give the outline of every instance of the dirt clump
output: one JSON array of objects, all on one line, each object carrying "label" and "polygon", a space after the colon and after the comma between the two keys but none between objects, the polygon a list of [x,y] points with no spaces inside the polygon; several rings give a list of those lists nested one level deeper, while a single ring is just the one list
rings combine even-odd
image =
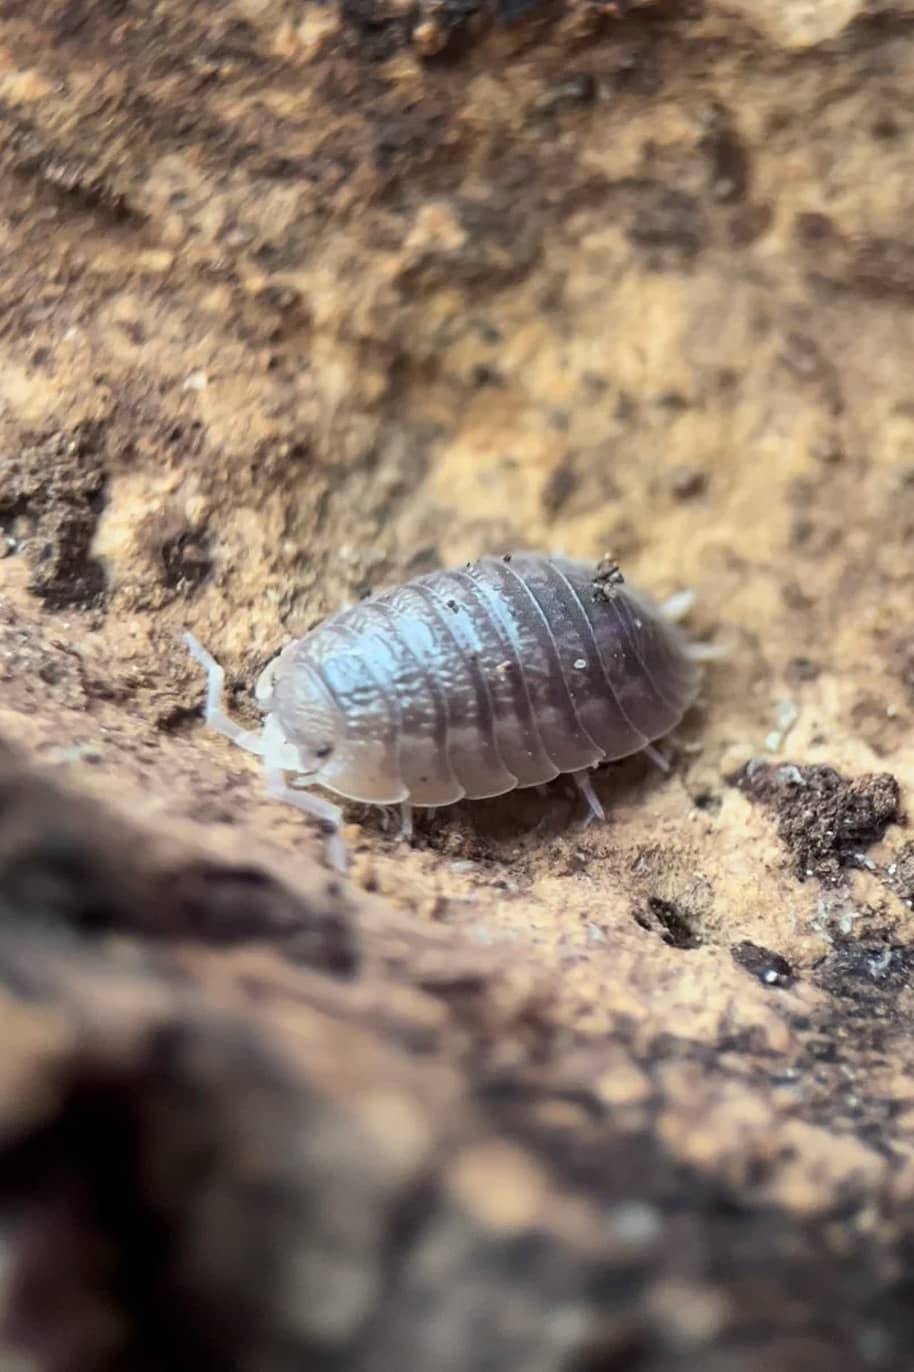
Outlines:
[{"label": "dirt clump", "polygon": [[101,564],[92,557],[91,547],[104,498],[106,477],[103,426],[85,423],[71,432],[58,432],[30,437],[4,458],[0,472],[0,527],[7,540],[7,552],[23,551],[31,572],[29,590],[51,609],[97,606],[105,594],[105,574]]},{"label": "dirt clump", "polygon": [[840,880],[844,868],[866,866],[865,850],[881,839],[890,825],[902,822],[898,781],[888,773],[866,775],[848,780],[829,766],[798,766],[794,764],[749,764],[738,777],[737,784],[747,795],[777,815],[779,837],[791,851],[797,876],[802,880],[811,876],[833,886]]}]

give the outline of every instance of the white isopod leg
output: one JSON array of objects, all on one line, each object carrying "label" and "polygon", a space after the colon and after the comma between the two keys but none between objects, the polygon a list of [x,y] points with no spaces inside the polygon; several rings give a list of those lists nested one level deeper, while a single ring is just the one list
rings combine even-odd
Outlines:
[{"label": "white isopod leg", "polygon": [[296,789],[288,784],[282,772],[268,770],[266,774],[267,791],[272,797],[292,805],[310,816],[318,819],[330,827],[327,843],[328,858],[332,866],[340,871],[345,871],[347,865],[345,845],[341,835],[342,811],[340,807],[304,789]]},{"label": "white isopod leg", "polygon": [[407,842],[412,840],[414,830],[413,821],[413,806],[408,802],[402,802],[400,806],[401,824],[400,837]]},{"label": "white isopod leg", "polygon": [[645,755],[662,773],[667,774],[671,771],[671,764],[664,754],[652,744],[647,744],[642,750]]},{"label": "white isopod leg", "polygon": [[579,791],[586,801],[588,806],[588,812],[582,827],[586,828],[594,819],[605,820],[605,812],[601,803],[594,790],[587,769],[570,773]]},{"label": "white isopod leg", "polygon": [[364,802],[364,812],[367,816],[376,812],[382,830],[385,834],[390,833],[396,817],[396,806],[391,806],[384,804],[375,805],[370,802]]},{"label": "white isopod leg", "polygon": [[677,623],[687,616],[696,602],[696,596],[694,591],[690,589],[685,589],[676,593],[661,605],[661,612],[668,620]]},{"label": "white isopod leg", "polygon": [[729,657],[729,649],[722,645],[703,642],[695,642],[688,644],[686,650],[687,656],[694,662],[699,663],[720,661]]},{"label": "white isopod leg", "polygon": [[184,640],[191,654],[207,673],[207,689],[204,713],[207,726],[228,738],[238,746],[256,755],[263,755],[263,743],[260,731],[244,730],[227,716],[222,707],[222,697],[224,686],[224,669],[190,632],[184,634]]}]

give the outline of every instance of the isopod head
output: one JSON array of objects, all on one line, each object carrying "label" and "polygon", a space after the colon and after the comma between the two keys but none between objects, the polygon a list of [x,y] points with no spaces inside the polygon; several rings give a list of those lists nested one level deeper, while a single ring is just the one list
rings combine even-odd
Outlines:
[{"label": "isopod head", "polygon": [[290,644],[260,673],[255,690],[258,705],[264,713],[264,748],[267,765],[286,771],[293,771],[304,780],[315,783],[331,764],[343,727],[339,709],[319,676],[293,657],[296,644]]}]

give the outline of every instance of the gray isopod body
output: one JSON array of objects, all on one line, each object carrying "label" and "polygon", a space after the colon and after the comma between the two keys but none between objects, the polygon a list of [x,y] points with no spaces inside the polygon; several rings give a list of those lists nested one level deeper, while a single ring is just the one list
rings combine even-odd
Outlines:
[{"label": "gray isopod body", "polygon": [[695,697],[702,646],[690,644],[668,613],[616,578],[607,586],[586,562],[526,552],[503,558],[485,557],[460,569],[434,572],[373,596],[337,614],[284,648],[260,676],[255,693],[265,716],[262,731],[243,731],[221,711],[222,669],[189,634],[188,645],[208,672],[207,722],[263,759],[270,792],[327,821],[334,831],[333,857],[341,863],[340,808],[305,789],[315,784],[350,800],[404,806],[404,827],[409,828],[411,806],[436,807],[542,784],[565,772],[574,776],[595,814],[603,815],[586,773],[591,767],[644,750],[678,723]]}]

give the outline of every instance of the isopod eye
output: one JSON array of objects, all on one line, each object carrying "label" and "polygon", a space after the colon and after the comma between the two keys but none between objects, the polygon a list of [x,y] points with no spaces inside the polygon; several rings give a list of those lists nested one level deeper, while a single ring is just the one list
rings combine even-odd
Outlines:
[{"label": "isopod eye", "polygon": [[316,747],[313,751],[314,757],[319,760],[324,760],[332,754],[333,750],[333,745],[326,743]]}]

